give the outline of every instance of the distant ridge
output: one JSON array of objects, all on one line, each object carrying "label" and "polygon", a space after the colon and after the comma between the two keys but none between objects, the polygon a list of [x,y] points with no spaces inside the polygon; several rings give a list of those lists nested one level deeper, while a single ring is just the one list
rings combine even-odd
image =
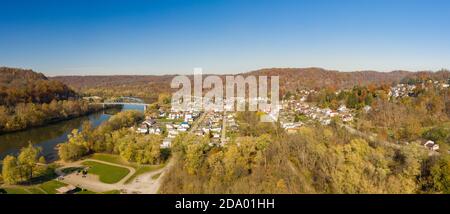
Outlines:
[{"label": "distant ridge", "polygon": [[[245,76],[252,75],[265,75],[269,76],[276,75],[280,76],[280,84],[283,90],[294,90],[298,88],[321,88],[325,87],[344,88],[349,88],[356,85],[381,84],[390,84],[397,83],[407,78],[421,78],[444,79],[450,78],[450,72],[445,70],[436,72],[424,71],[414,72],[398,70],[389,72],[367,71],[361,71],[343,72],[335,70],[328,70],[321,68],[312,67],[308,68],[265,68],[240,74]],[[160,76],[152,75],[112,75],[110,76],[57,76],[52,78],[79,89],[84,88],[118,86],[137,86],[139,85],[144,86],[150,84],[154,87],[160,85],[162,90],[169,90],[171,80],[176,75],[164,75]]]}]

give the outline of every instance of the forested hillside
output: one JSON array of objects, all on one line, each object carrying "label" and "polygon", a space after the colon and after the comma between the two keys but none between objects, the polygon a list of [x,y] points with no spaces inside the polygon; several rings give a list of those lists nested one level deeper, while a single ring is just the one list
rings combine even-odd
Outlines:
[{"label": "forested hillside", "polygon": [[101,108],[100,106],[89,105],[85,102],[78,99],[77,93],[66,85],[56,80],[50,80],[42,74],[29,70],[1,67],[0,70],[0,133],[22,130],[31,127],[43,125],[47,123],[57,121],[82,115],[95,111]]},{"label": "forested hillside", "polygon": [[287,134],[274,124],[270,125],[259,123],[256,116],[248,115],[239,119],[241,124],[249,124],[241,131],[242,135],[234,139],[224,147],[212,147],[208,145],[208,139],[198,137],[194,135],[181,136],[175,140],[173,153],[177,158],[176,163],[167,175],[161,188],[161,193],[450,193],[450,179],[450,166],[449,155],[445,153],[439,156],[428,156],[426,150],[415,144],[406,145],[398,148],[388,147],[367,142],[350,134],[338,126],[334,125],[328,127],[319,125],[306,127],[302,127],[299,133],[292,135]]},{"label": "forested hillside", "polygon": [[12,106],[18,103],[49,103],[53,100],[64,100],[75,97],[76,93],[66,85],[56,80],[49,80],[41,73],[37,73],[30,70],[25,70],[13,68],[0,67],[0,105]]}]

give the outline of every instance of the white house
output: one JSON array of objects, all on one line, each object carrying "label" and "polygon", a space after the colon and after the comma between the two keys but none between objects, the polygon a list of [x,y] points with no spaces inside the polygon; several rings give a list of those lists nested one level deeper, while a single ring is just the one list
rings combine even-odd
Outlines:
[{"label": "white house", "polygon": [[346,106],[345,105],[341,105],[337,110],[340,112],[346,112],[347,110]]},{"label": "white house", "polygon": [[148,128],[146,124],[141,124],[141,126],[137,129],[137,133],[146,134],[148,133]]},{"label": "white house", "polygon": [[436,142],[429,140],[427,141],[422,145],[432,151],[434,151],[439,150],[439,145],[437,144],[434,143]]},{"label": "white house", "polygon": [[172,140],[173,139],[166,137],[168,138],[165,138],[160,146],[162,148],[170,148]]}]

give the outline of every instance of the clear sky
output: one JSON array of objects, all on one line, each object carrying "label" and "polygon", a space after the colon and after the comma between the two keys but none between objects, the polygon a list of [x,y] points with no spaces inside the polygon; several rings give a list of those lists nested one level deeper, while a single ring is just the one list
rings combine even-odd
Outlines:
[{"label": "clear sky", "polygon": [[189,74],[194,67],[202,67],[205,73],[235,73],[270,67],[320,67],[345,71],[358,70],[372,70],[387,71],[399,69],[412,70],[435,70],[450,67],[450,0],[293,0],[207,0],[203,1],[155,0],[140,1],[132,0],[121,1],[107,0],[38,0],[34,1],[14,0],[0,0],[0,66],[30,68],[50,76],[59,75],[149,74]]}]

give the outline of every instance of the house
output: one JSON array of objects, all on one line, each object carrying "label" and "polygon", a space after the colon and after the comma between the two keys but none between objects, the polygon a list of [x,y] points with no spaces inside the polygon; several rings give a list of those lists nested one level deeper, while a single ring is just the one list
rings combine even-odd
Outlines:
[{"label": "house", "polygon": [[424,147],[430,149],[428,150],[434,151],[439,150],[439,145],[437,144],[434,143],[436,142],[429,140],[427,141],[423,144]]},{"label": "house", "polygon": [[322,113],[328,116],[330,116],[330,115],[332,112],[332,110],[328,108],[324,108],[326,109],[321,110]]},{"label": "house", "polygon": [[182,127],[186,129],[190,128],[190,124],[189,126],[188,122],[182,122],[180,125],[180,127]]},{"label": "house", "polygon": [[320,121],[322,125],[329,125],[331,123],[331,119],[321,119]]},{"label": "house", "polygon": [[337,110],[340,112],[346,112],[347,110],[346,106],[345,105],[341,105]]},{"label": "house", "polygon": [[180,128],[179,126],[177,130],[180,132],[186,132],[187,130],[187,128],[180,126]]},{"label": "house", "polygon": [[209,133],[210,132],[210,128],[204,127],[203,126],[202,131],[205,133]]},{"label": "house", "polygon": [[78,187],[76,187],[72,185],[67,185],[69,186],[64,186],[56,189],[56,192],[59,194],[67,194],[72,192]]},{"label": "house", "polygon": [[172,139],[168,137],[166,138],[165,138],[160,146],[162,148],[170,148],[172,140]]},{"label": "house", "polygon": [[146,134],[149,132],[149,129],[147,125],[145,124],[141,124],[141,126],[137,129],[137,133]]},{"label": "house", "polygon": [[146,119],[143,123],[142,121],[142,124],[145,124],[149,127],[153,126],[156,122],[154,119],[150,118]]},{"label": "house", "polygon": [[168,137],[173,138],[180,133],[178,132],[180,131],[173,129],[169,130],[168,131]]},{"label": "house", "polygon": [[353,120],[353,116],[349,114],[344,115],[342,117],[342,121],[347,122],[349,122]]},{"label": "house", "polygon": [[332,111],[329,116],[332,117],[338,116],[340,114],[338,112]]},{"label": "house", "polygon": [[171,124],[166,124],[166,129],[174,129],[174,126]]},{"label": "house", "polygon": [[372,107],[368,105],[364,106],[363,110],[367,113],[368,112],[372,109]]},{"label": "house", "polygon": [[160,111],[159,116],[159,118],[162,118],[166,116],[166,113],[162,111]]},{"label": "house", "polygon": [[155,134],[160,135],[161,133],[161,129],[158,127],[151,127],[153,128],[149,128],[148,131],[149,134]]},{"label": "house", "polygon": [[204,136],[204,132],[201,130],[196,130],[195,133],[195,135],[200,136]]}]

